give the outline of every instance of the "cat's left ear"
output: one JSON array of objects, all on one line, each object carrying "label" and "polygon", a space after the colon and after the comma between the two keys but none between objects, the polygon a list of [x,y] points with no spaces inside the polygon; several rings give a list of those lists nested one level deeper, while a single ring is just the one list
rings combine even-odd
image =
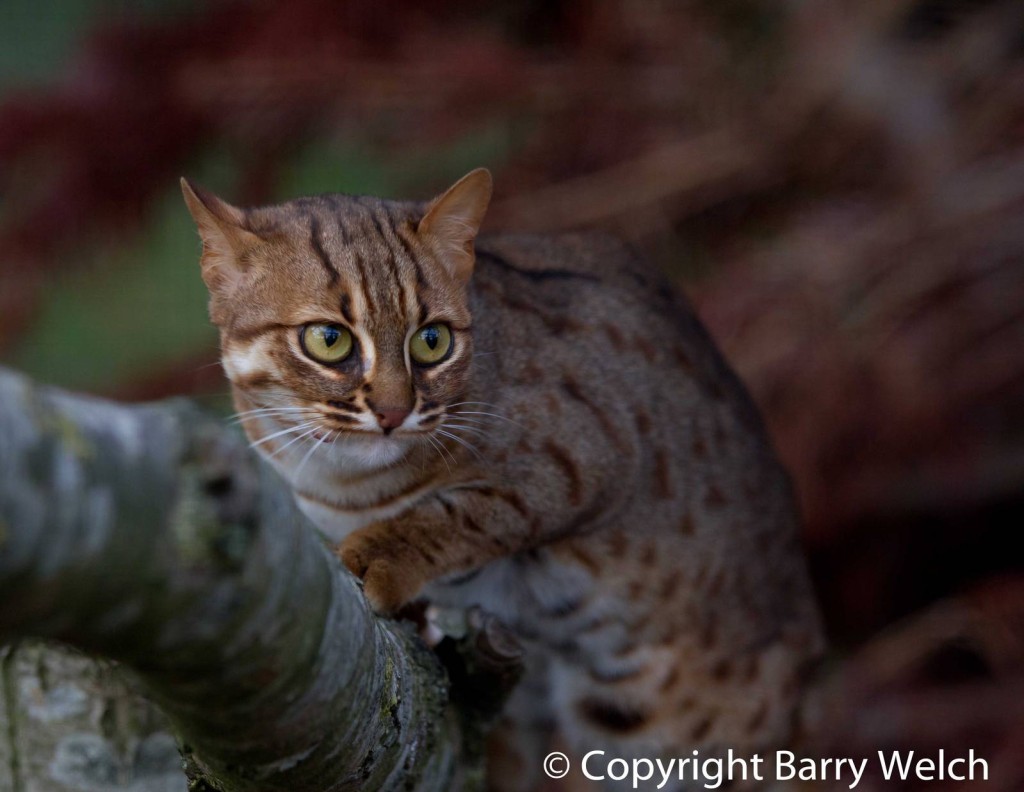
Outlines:
[{"label": "cat's left ear", "polygon": [[478,168],[462,178],[441,195],[432,201],[417,229],[420,234],[434,242],[439,248],[452,275],[457,281],[464,284],[471,277],[474,261],[473,245],[491,198],[493,181],[490,172],[484,168]]}]

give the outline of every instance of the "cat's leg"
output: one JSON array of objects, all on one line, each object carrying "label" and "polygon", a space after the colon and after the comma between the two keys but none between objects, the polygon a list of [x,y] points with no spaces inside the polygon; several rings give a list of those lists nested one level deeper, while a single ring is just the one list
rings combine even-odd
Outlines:
[{"label": "cat's leg", "polygon": [[[730,748],[740,757],[749,757],[789,743],[795,724],[795,691],[800,681],[800,663],[794,661],[794,647],[779,641],[756,652],[735,656],[731,662],[702,663],[696,653],[636,643],[603,658],[598,652],[582,657],[560,657],[551,664],[551,699],[558,733],[565,739],[574,762],[573,771],[582,775],[584,757],[590,777],[605,777],[598,787],[609,792],[632,789],[631,779],[614,780],[608,764],[622,759],[632,767],[633,760],[675,762],[671,781],[663,788],[679,792],[693,792],[707,788],[692,766],[680,767],[680,761],[690,759],[696,750],[701,759],[724,757]],[[760,789],[752,763],[739,767],[729,789]],[[636,674],[594,672],[614,667],[613,662],[628,658],[636,662]]]},{"label": "cat's leg", "polygon": [[493,487],[480,485],[449,492],[438,492],[409,510],[390,519],[373,523],[348,535],[337,549],[345,565],[363,581],[365,595],[377,613],[392,613],[415,597],[426,584],[451,573],[474,569],[518,551],[530,537],[533,524],[530,514],[515,495]]},{"label": "cat's leg", "polygon": [[[453,475],[445,487],[431,492],[405,511],[350,533],[338,549],[344,564],[363,581],[365,594],[377,612],[390,613],[415,596],[427,583],[453,573],[464,572],[541,545],[587,525],[598,514],[615,507],[617,498],[626,498],[613,482],[624,470],[607,462],[615,457],[614,444],[605,434],[593,433],[578,458],[571,458],[564,449],[546,447],[518,458],[514,472],[498,471],[493,477],[468,466],[461,476]],[[578,406],[586,421],[594,421],[588,409]]]},{"label": "cat's leg", "polygon": [[487,748],[487,789],[491,792],[534,792],[543,782],[542,762],[551,750],[555,721],[550,705],[548,663],[535,646],[535,650],[526,654],[526,666],[523,676],[512,692],[502,711],[502,716],[491,733]]}]

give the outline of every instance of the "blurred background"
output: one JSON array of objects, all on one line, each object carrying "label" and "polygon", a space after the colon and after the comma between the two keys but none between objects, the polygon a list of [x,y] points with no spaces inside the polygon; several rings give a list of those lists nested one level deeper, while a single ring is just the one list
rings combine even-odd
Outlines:
[{"label": "blurred background", "polygon": [[130,401],[186,394],[219,407],[227,398],[198,269],[198,240],[176,183],[184,173],[236,203],[255,204],[329,190],[426,199],[478,164],[493,169],[498,190],[485,230],[612,229],[634,241],[685,290],[757,401],[800,495],[808,550],[833,647],[814,741],[848,756],[888,748],[976,750],[991,761],[990,791],[1024,789],[1024,389],[1024,4],[1018,0],[679,0],[534,0],[482,3],[457,0],[202,2],[195,0],[3,0],[0,4],[0,362],[65,387]]}]

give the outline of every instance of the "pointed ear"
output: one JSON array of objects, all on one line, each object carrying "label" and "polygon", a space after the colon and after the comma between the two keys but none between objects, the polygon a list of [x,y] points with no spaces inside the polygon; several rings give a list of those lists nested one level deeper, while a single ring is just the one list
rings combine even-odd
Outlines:
[{"label": "pointed ear", "polygon": [[492,191],[492,179],[490,171],[479,167],[462,178],[443,194],[432,201],[418,227],[418,232],[438,247],[453,277],[461,283],[467,283],[471,275],[474,262],[473,244],[489,203]]},{"label": "pointed ear", "polygon": [[203,243],[203,250],[201,262],[202,276],[211,293],[225,295],[230,293],[247,268],[242,254],[256,245],[260,237],[245,228],[245,217],[242,211],[188,180],[182,177],[181,186],[185,202],[196,224]]}]

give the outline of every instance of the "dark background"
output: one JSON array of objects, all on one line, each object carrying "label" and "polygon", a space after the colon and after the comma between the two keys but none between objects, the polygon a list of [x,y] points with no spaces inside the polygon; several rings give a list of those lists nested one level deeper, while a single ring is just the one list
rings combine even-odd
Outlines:
[{"label": "dark background", "polygon": [[1024,278],[1024,2],[990,0],[759,2],[755,0],[544,0],[485,4],[461,0],[202,2],[196,0],[4,0],[0,8],[0,360],[44,380],[125,400],[192,394],[220,407],[227,397],[197,266],[198,242],[177,187],[185,173],[236,203],[251,205],[325,190],[427,198],[478,164],[493,169],[498,187],[485,229],[547,230],[591,225],[615,230],[636,242],[683,287],[756,398],[797,487],[805,516],[805,538],[833,646],[822,718],[813,739],[846,755],[889,747],[980,751],[994,768],[989,790],[1024,789]]}]

